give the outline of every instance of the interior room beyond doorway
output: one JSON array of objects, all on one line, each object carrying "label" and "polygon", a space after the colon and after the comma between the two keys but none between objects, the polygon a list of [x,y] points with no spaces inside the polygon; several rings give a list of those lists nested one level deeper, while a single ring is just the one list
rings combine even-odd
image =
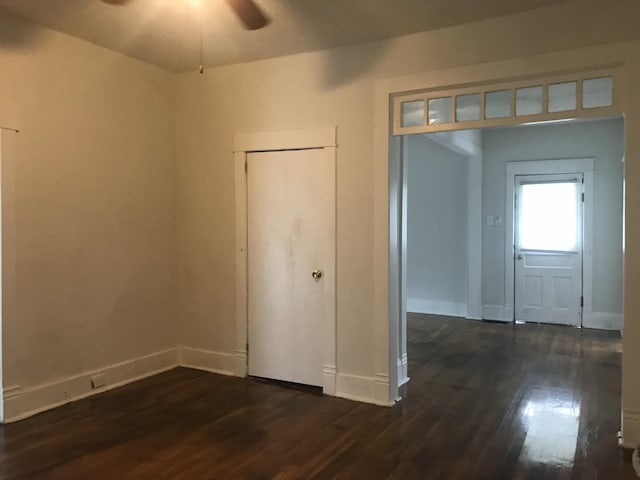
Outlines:
[{"label": "interior room beyond doorway", "polygon": [[[409,312],[508,322],[514,321],[514,290],[508,277],[515,269],[507,263],[511,257],[515,263],[514,243],[509,241],[509,219],[513,220],[513,198],[507,198],[506,165],[523,162],[546,162],[556,160],[592,159],[592,211],[585,213],[585,225],[591,222],[592,238],[584,241],[585,255],[585,278],[591,276],[591,285],[586,280],[580,288],[582,306],[576,305],[582,316],[579,326],[612,330],[622,330],[622,248],[624,156],[624,123],[622,118],[613,118],[455,132],[451,135],[431,134],[406,136],[404,142],[404,175],[406,183],[406,307]],[[481,188],[481,208],[473,197],[474,188]],[[474,275],[480,277],[479,286],[474,281]],[[480,170],[474,163],[481,162]]]}]

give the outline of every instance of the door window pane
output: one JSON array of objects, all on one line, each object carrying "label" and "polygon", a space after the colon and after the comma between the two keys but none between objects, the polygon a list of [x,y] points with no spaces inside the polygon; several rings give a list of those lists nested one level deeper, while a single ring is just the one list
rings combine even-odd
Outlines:
[{"label": "door window pane", "polygon": [[425,124],[424,100],[418,100],[420,101],[403,102],[401,105],[401,127],[417,126],[421,126]]},{"label": "door window pane", "polygon": [[566,83],[562,83],[549,85],[548,96],[548,109],[549,113],[575,110],[577,105],[576,97],[577,95],[577,82],[568,82]]},{"label": "door window pane", "polygon": [[583,81],[583,108],[591,108],[604,107],[613,105],[613,77],[596,78]]},{"label": "door window pane", "polygon": [[456,121],[461,122],[467,121],[480,120],[480,94],[471,94],[469,95],[461,95],[456,97]]},{"label": "door window pane", "polygon": [[542,113],[542,87],[529,87],[525,88],[516,89],[516,116],[523,116]]},{"label": "door window pane", "polygon": [[444,123],[449,123],[452,121],[451,110],[451,97],[442,98],[430,99],[428,102],[428,107],[429,125]]},{"label": "door window pane", "polygon": [[579,203],[578,198],[578,184],[575,180],[571,182],[541,183],[522,184],[519,193],[519,204],[518,229],[519,248],[530,250],[567,251],[576,251],[579,245],[578,226]]},{"label": "door window pane", "polygon": [[511,117],[511,90],[500,90],[502,91],[487,92],[485,95],[485,118],[487,119],[502,118]]}]

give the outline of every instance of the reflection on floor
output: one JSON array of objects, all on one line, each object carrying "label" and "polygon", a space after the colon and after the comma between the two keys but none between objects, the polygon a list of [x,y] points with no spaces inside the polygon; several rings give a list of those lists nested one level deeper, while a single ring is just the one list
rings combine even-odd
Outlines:
[{"label": "reflection on floor", "polygon": [[455,469],[455,478],[499,478],[562,478],[633,478],[629,461],[617,447],[617,432],[620,426],[621,340],[618,333],[548,325],[509,325],[468,321],[438,316],[409,314],[409,373],[411,380],[407,389],[407,403],[433,404],[432,394],[442,395],[441,416],[456,426],[456,440],[469,439],[462,451],[475,457],[476,466],[467,464]]},{"label": "reflection on floor", "polygon": [[556,391],[551,390],[541,391],[538,399],[528,399],[522,413],[522,427],[526,432],[526,436],[521,457],[526,463],[545,463],[562,467],[571,467],[574,461],[579,433],[580,403],[574,403],[575,399],[564,390]]},{"label": "reflection on floor", "polygon": [[608,480],[636,478],[629,459],[615,445],[620,419],[620,339],[616,334],[553,326],[494,324],[439,317],[411,316],[409,324],[410,381],[405,390],[406,399],[392,409],[321,396],[248,379],[232,378],[182,368],[0,428],[0,479],[280,479],[348,479],[495,480],[543,479]]}]

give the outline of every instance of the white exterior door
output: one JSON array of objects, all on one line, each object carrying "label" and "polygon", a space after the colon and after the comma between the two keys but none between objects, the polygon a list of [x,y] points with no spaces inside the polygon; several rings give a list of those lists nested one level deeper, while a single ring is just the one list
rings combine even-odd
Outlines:
[{"label": "white exterior door", "polygon": [[248,374],[254,376],[317,386],[323,386],[323,349],[328,323],[334,321],[334,313],[328,306],[333,305],[335,270],[335,157],[326,149],[247,153],[248,262]]},{"label": "white exterior door", "polygon": [[581,326],[582,304],[583,174],[559,175],[540,175],[516,176],[515,195],[515,269],[515,321],[548,323]]}]

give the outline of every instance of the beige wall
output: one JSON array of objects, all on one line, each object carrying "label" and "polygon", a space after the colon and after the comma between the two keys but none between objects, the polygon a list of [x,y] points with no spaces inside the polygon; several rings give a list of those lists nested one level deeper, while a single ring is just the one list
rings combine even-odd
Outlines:
[{"label": "beige wall", "polygon": [[[211,69],[204,75],[193,73],[174,76],[125,57],[51,31],[1,24],[0,123],[21,128],[15,147],[14,185],[15,239],[12,255],[15,267],[15,298],[3,320],[4,385],[33,386],[175,346],[177,321],[179,345],[230,355],[235,348],[234,200],[232,142],[234,133],[338,125],[338,280],[338,370],[367,378],[384,373],[386,349],[373,318],[386,316],[378,290],[385,282],[374,283],[376,263],[382,258],[371,236],[380,232],[376,207],[386,202],[375,182],[380,176],[374,165],[374,89],[380,78],[508,59],[525,66],[530,55],[634,38],[639,35],[640,3],[634,0],[578,0],[514,16],[375,43]],[[632,411],[640,413],[640,391],[628,367],[625,372],[625,400]],[[640,280],[640,262],[628,255],[627,292]],[[627,159],[627,186],[638,185],[628,196],[630,205],[640,190],[632,158]],[[628,319],[625,347],[636,345],[640,330]],[[640,363],[632,348],[626,348],[625,366]],[[627,229],[627,248],[638,237],[635,229]],[[629,99],[629,107],[640,113],[640,99]],[[640,312],[633,298],[626,303],[628,311]],[[637,83],[639,69],[628,79]]]},{"label": "beige wall", "polygon": [[375,80],[383,77],[524,56],[637,36],[640,9],[634,1],[602,2],[586,0],[465,26],[393,39],[385,42],[298,55],[251,63],[210,69],[203,75],[192,73],[178,76],[177,119],[179,279],[180,283],[180,343],[228,354],[235,348],[234,299],[234,211],[232,149],[233,133],[240,131],[264,131],[338,125],[337,237],[338,275],[337,319],[338,367],[340,371],[370,377],[376,374],[374,336],[374,255],[372,237],[374,231],[373,106]]},{"label": "beige wall", "polygon": [[3,371],[5,388],[19,385],[23,393],[35,387],[175,346],[176,324],[175,293],[175,174],[174,121],[175,77],[156,68],[68,36],[3,19],[0,25],[0,125],[20,128],[18,136],[5,135],[7,141],[3,163],[3,208],[5,217],[5,283],[11,292],[6,291],[3,324]]}]

